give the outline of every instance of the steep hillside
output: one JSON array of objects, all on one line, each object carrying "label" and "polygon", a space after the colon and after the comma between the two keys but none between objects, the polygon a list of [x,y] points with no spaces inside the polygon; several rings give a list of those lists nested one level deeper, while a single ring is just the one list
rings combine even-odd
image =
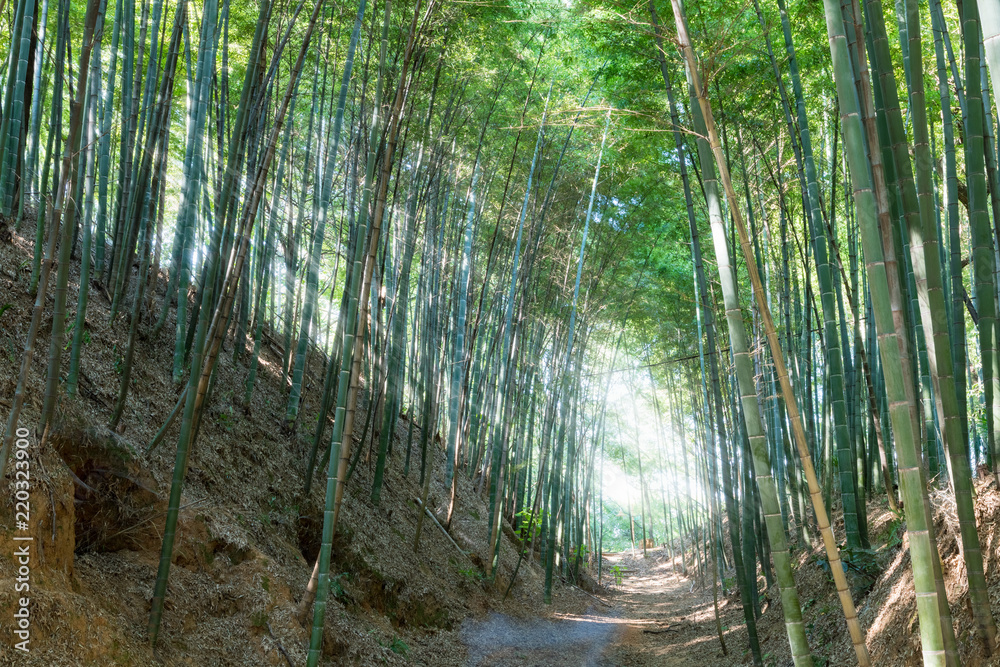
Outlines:
[{"label": "steep hillside", "polygon": [[[108,324],[108,298],[98,289],[90,294],[79,398],[61,397],[56,425],[44,438],[33,431],[40,412],[51,318],[43,319],[20,425],[29,428],[30,504],[30,654],[0,651],[0,664],[52,665],[152,665],[146,626],[158,560],[178,426],[174,424],[154,451],[145,451],[177,400],[170,377],[173,321],[158,338],[140,337],[126,410],[117,433],[106,427],[119,387],[118,370],[128,332],[127,317]],[[244,363],[233,363],[230,346],[222,353],[214,395],[189,464],[164,621],[156,656],[169,665],[304,665],[308,633],[293,616],[320,545],[324,483],[316,483],[309,498],[302,497],[303,471],[315,422],[322,360],[319,351],[311,352],[304,409],[296,434],[283,434],[284,395],[280,383],[280,350],[274,342],[262,347],[260,371],[250,410],[239,407],[247,371]],[[504,538],[496,585],[482,580],[488,511],[470,479],[460,475],[457,513],[450,530],[453,544],[431,520],[425,521],[419,547],[414,551],[420,459],[415,441],[409,477],[402,475],[409,421],[400,418],[380,507],[369,502],[373,461],[363,454],[349,486],[333,551],[333,583],[323,645],[327,664],[464,664],[458,632],[462,620],[496,610],[520,617],[544,608],[537,565],[522,565],[509,599],[501,601],[517,560],[515,547]],[[0,406],[10,407],[33,305],[30,283],[30,242],[18,235],[0,246],[0,293],[10,306],[0,316]],[[0,637],[12,637],[16,581],[14,503],[0,505]],[[430,447],[431,509],[438,509],[444,500],[443,455],[439,443]],[[556,607],[580,610],[588,604],[585,594],[568,587],[557,590]],[[4,498],[14,499],[16,482],[12,474],[5,482]],[[73,264],[69,304],[75,304],[77,264]],[[147,317],[140,331],[148,331],[153,317]]]},{"label": "steep hillside", "polygon": [[[887,667],[911,667],[923,664],[908,539],[904,519],[886,507],[884,496],[868,503],[872,550],[854,555],[847,549],[842,551],[872,664]],[[822,546],[817,543],[806,549],[794,549],[796,578],[810,645],[817,664],[840,667],[858,664],[847,630]],[[931,496],[945,583],[962,665],[977,667],[1000,665],[1000,654],[987,659],[969,607],[967,581],[953,496],[938,488]],[[1000,493],[992,476],[986,476],[976,485],[976,510],[990,595],[994,608],[1000,596]],[[777,590],[769,595],[758,627],[763,649],[775,665],[792,664]],[[740,650],[747,645],[738,596],[733,590],[724,622],[740,628],[732,634]],[[702,628],[707,650],[715,649],[714,626]],[[748,667],[753,664],[747,652],[739,663]],[[842,517],[834,528],[839,536],[843,534]],[[706,654],[709,664],[730,664],[717,657],[718,663]]]}]

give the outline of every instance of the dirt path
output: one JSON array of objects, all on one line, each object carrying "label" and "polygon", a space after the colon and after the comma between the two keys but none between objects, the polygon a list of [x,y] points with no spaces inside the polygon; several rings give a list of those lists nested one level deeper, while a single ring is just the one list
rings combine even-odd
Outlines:
[{"label": "dirt path", "polygon": [[[628,667],[644,665],[687,667],[708,667],[740,664],[745,639],[738,636],[742,631],[736,608],[720,600],[720,610],[731,655],[723,657],[716,634],[711,589],[704,594],[692,588],[690,580],[672,574],[669,562],[651,552],[649,558],[618,554],[605,558],[605,574],[617,566],[624,572],[621,582],[606,599],[608,606],[597,601],[582,614],[554,612],[549,619],[519,620],[500,614],[493,614],[486,619],[466,622],[461,629],[462,642],[468,647],[467,667]],[[614,574],[606,574],[606,583]]]},{"label": "dirt path", "polygon": [[621,554],[606,559],[606,568],[617,566],[626,572],[612,599],[615,612],[620,615],[622,630],[616,641],[606,652],[607,664],[628,666],[649,665],[685,667],[703,667],[738,664],[740,660],[731,653],[742,643],[734,634],[743,629],[729,627],[739,623],[739,619],[729,617],[735,609],[720,598],[720,611],[730,651],[729,657],[722,654],[716,631],[711,588],[704,592],[692,587],[692,582],[673,573],[667,558],[658,558],[651,553],[649,559]]}]

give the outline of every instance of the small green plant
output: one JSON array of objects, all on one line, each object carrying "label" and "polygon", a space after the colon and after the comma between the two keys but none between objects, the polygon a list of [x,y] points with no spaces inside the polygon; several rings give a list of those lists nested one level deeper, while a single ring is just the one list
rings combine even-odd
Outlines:
[{"label": "small green plant", "polygon": [[[852,590],[857,594],[863,594],[871,589],[881,574],[876,551],[869,549],[841,547],[841,561],[845,571],[849,576]],[[822,559],[820,563],[828,575],[832,574],[829,563]]]},{"label": "small green plant", "polygon": [[66,321],[65,331],[64,333],[66,342],[63,348],[64,351],[68,350],[72,344],[72,334],[75,329],[76,323],[75,319],[68,318],[67,316]]},{"label": "small green plant", "polygon": [[901,512],[896,512],[892,520],[889,521],[887,527],[882,534],[884,537],[886,549],[894,549],[902,544],[902,537],[905,531],[904,518]]},{"label": "small green plant", "polygon": [[611,568],[611,572],[613,577],[615,586],[622,587],[624,576],[624,570],[618,563]]},{"label": "small green plant", "polygon": [[330,589],[336,599],[344,595],[345,591],[342,582],[350,578],[350,572],[343,572],[330,578]]},{"label": "small green plant", "polygon": [[471,567],[466,569],[459,569],[459,574],[460,574],[469,579],[478,583],[484,580],[485,576],[477,567]]},{"label": "small green plant", "polygon": [[389,647],[393,652],[404,657],[408,657],[409,648],[407,644],[400,638],[396,637],[393,641]]},{"label": "small green plant", "polygon": [[546,511],[542,510],[534,514],[529,510],[523,510],[515,515],[519,520],[518,523],[517,536],[521,540],[522,544],[526,544],[528,540],[534,541],[540,533],[542,522],[545,512]]},{"label": "small green plant", "polygon": [[262,610],[252,613],[251,619],[253,626],[257,628],[262,628],[267,625],[269,620],[266,612]]},{"label": "small green plant", "polygon": [[231,410],[233,409],[229,407],[229,410],[225,412],[221,412],[219,415],[219,421],[222,426],[227,432],[231,432],[233,427],[233,416]]}]

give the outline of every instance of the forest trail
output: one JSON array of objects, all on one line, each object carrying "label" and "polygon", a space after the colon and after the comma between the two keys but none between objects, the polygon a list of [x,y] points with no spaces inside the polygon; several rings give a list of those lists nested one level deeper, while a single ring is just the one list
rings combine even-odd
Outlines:
[{"label": "forest trail", "polygon": [[[607,652],[606,664],[627,666],[656,665],[687,667],[732,664],[739,662],[732,655],[734,641],[727,637],[731,656],[723,657],[716,634],[711,589],[702,590],[689,579],[673,572],[667,554],[650,550],[646,558],[626,552],[605,558],[605,571],[613,578],[612,569],[616,566],[625,572],[612,600],[614,612],[619,616],[621,631],[615,643]],[[743,630],[739,618],[728,621],[728,635]],[[720,612],[723,616],[723,626],[727,627],[726,611],[732,611],[720,596]]]},{"label": "forest trail", "polygon": [[[673,573],[666,555],[651,549],[647,558],[627,552],[605,556],[605,583],[614,583],[613,568],[618,567],[623,575],[612,596],[605,596],[605,605],[596,602],[581,615],[555,609],[548,620],[520,621],[501,614],[493,614],[486,619],[465,622],[460,635],[468,648],[467,667],[597,667],[656,665],[687,667],[734,664],[734,656],[724,657],[718,645],[710,590],[701,593],[690,580]],[[728,635],[742,630],[739,619],[732,619]],[[720,612],[732,611],[720,598]]]}]

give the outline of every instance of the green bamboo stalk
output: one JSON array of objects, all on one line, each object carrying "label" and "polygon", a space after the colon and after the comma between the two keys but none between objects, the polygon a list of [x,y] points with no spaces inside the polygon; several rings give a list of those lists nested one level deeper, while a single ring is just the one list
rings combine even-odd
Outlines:
[{"label": "green bamboo stalk", "polygon": [[907,343],[906,330],[894,316],[879,230],[876,218],[876,206],[864,143],[864,136],[840,9],[835,0],[825,0],[824,5],[847,154],[873,306],[896,446],[901,484],[903,489],[913,569],[924,661],[925,665],[949,665],[957,663],[957,655],[945,647],[954,646],[954,636],[946,599],[942,602],[935,581],[935,570],[940,568],[920,454],[919,433],[916,427],[916,405],[905,378],[903,357]]},{"label": "green bamboo stalk", "polygon": [[[188,334],[187,327],[188,292],[192,278],[197,207],[203,185],[203,145],[210,86],[216,53],[214,35],[218,12],[217,1],[206,5],[202,20],[201,42],[188,115],[188,129],[184,161],[184,179],[177,221],[178,239],[174,241],[179,253],[177,268],[177,304],[172,376],[175,385],[179,385],[183,376]],[[166,318],[164,309],[161,320]],[[216,224],[222,224],[221,218]],[[169,301],[169,294],[164,305]]]},{"label": "green bamboo stalk", "polygon": [[[910,226],[911,248],[929,364],[933,380],[937,417],[942,429],[950,463],[964,556],[969,582],[970,603],[979,632],[989,655],[997,649],[997,629],[991,610],[976,522],[971,483],[971,471],[962,427],[963,421],[955,384],[954,369],[938,247],[939,243],[933,194],[933,161],[930,151],[925,99],[923,87],[923,62],[918,3],[914,0],[905,0],[907,31],[909,43],[911,81],[921,82],[910,90],[910,111],[914,136],[916,189],[919,206],[919,232],[916,222]],[[912,185],[912,175],[907,178],[910,151],[906,150],[895,159],[903,167],[904,195]],[[894,114],[890,108],[890,129],[902,130],[897,106]],[[892,83],[892,95],[895,91],[895,84],[888,75],[883,91]]]},{"label": "green bamboo stalk", "polygon": [[[48,134],[41,180],[41,189],[37,217],[31,280],[29,291],[35,291],[39,282],[46,227],[49,188],[56,189],[59,181],[59,168],[57,136],[61,139],[62,135],[63,97],[65,58],[67,49],[69,0],[61,0],[57,10],[57,34],[54,70],[55,82],[50,119],[50,130]],[[51,181],[49,177],[53,169]]]},{"label": "green bamboo stalk", "polygon": [[[264,310],[264,299],[269,290],[272,270],[262,266],[261,271],[263,277],[254,310],[256,323],[253,336],[254,344],[250,359],[250,366],[247,378],[243,400],[243,405],[245,409],[249,408],[259,364],[259,356],[260,348],[263,337],[263,329],[266,318]],[[281,201],[282,188],[291,142],[291,131],[294,124],[294,115],[286,125],[272,200],[270,221],[267,227],[262,260],[266,262],[273,256],[274,242],[274,236],[278,227],[277,213],[279,208],[276,204]],[[293,94],[292,106],[294,107],[295,98]]]},{"label": "green bamboo stalk", "polygon": [[[185,299],[185,303],[177,305],[186,311],[187,293],[183,291],[183,298],[179,293],[179,285],[183,282],[181,278],[184,248],[188,226],[184,217],[179,214],[175,225],[170,258],[169,277],[162,302],[160,314],[152,329],[152,335],[157,335],[166,323],[173,300]],[[193,81],[190,40],[188,27],[185,23],[183,30],[183,37],[185,57],[186,97],[186,118],[194,118],[192,108],[194,95],[197,91]],[[189,162],[185,159],[182,164],[182,182],[181,187],[182,197],[187,185]],[[107,107],[109,121],[113,105],[113,87],[111,88]],[[105,177],[102,206],[107,209],[106,194],[107,186]],[[99,233],[103,236],[105,220],[99,217]],[[184,319],[183,315],[178,310],[177,319]],[[116,63],[112,59],[112,72]]]},{"label": "green bamboo stalk", "polygon": [[[71,347],[70,362],[65,385],[66,394],[73,397],[76,393],[79,373],[80,357],[83,340],[87,302],[89,292],[92,236],[91,225],[93,212],[94,186],[96,177],[95,170],[95,126],[97,122],[98,100],[100,89],[101,59],[101,41],[97,38],[91,63],[90,82],[90,97],[85,124],[86,163],[89,170],[89,176],[86,180],[85,211],[82,221],[83,235],[78,296]],[[95,32],[100,35],[103,30],[105,1],[102,1]]]},{"label": "green bamboo stalk", "polygon": [[178,59],[183,26],[186,18],[186,2],[181,1],[176,8],[167,61],[156,106],[151,117],[149,138],[138,173],[139,181],[148,183],[143,189],[143,206],[135,212],[140,216],[139,227],[139,242],[140,262],[136,295],[133,303],[127,344],[121,370],[121,382],[118,396],[110,422],[112,428],[116,427],[123,413],[129,389],[135,339],[138,328],[152,250],[152,218],[155,214],[155,201],[159,192],[161,174],[159,169],[154,170],[154,160],[162,160],[162,154],[168,151],[167,132],[175,72]]},{"label": "green bamboo stalk", "polygon": [[0,124],[0,163],[3,167],[0,171],[0,204],[4,215],[11,217],[16,213],[13,198],[15,162],[21,137],[20,127],[23,116],[25,82],[27,75],[27,62],[33,26],[35,5],[35,0],[20,0],[15,9],[15,14],[11,32],[11,48],[9,57],[6,93],[4,100],[2,124]]},{"label": "green bamboo stalk", "polygon": [[965,368],[966,362],[966,333],[963,296],[965,292],[962,275],[956,164],[954,131],[952,118],[951,97],[942,43],[943,26],[939,0],[931,0],[931,10],[937,68],[938,88],[941,101],[942,127],[944,142],[945,179],[948,217],[950,256],[949,260],[952,305],[950,315],[953,368],[962,426],[961,443],[968,443],[968,415]]},{"label": "green bamboo stalk", "polygon": [[[332,473],[328,477],[321,548],[296,615],[300,623],[304,623],[313,599],[317,600],[312,633],[310,640],[309,665],[317,664],[322,645],[323,618],[325,611],[327,589],[321,588],[327,581],[333,535],[333,505],[335,485]],[[337,431],[343,429],[343,419],[339,413],[346,403],[349,369],[345,375],[344,366],[349,365],[358,322],[357,307],[362,270],[359,265],[364,254],[365,222],[358,221],[355,231],[355,253],[353,259],[353,272],[349,269],[350,278],[347,317],[343,331],[342,350],[334,428],[334,439],[338,435]],[[338,143],[343,120],[348,88],[352,74],[354,57],[367,0],[360,0],[345,63],[339,94],[334,129],[334,141]],[[367,199],[361,206],[364,213],[367,209]],[[330,465],[332,471],[334,459],[331,455]],[[286,424],[288,414],[286,409]]]},{"label": "green bamboo stalk", "polygon": [[[48,240],[44,247],[44,258],[40,252],[42,244],[40,240],[36,242],[36,255],[39,259],[39,268],[37,278],[32,280],[32,286],[37,286],[36,296],[26,340],[12,406],[8,417],[2,449],[0,449],[0,480],[3,477],[17,430],[18,420],[25,401],[27,376],[34,356],[35,344],[46,300],[48,283],[55,257],[62,216],[50,214]],[[68,148],[77,143],[73,133],[73,129],[79,132],[79,109],[75,109],[76,114],[71,114],[71,120],[77,120],[74,125],[71,121]],[[68,2],[59,7],[60,31],[59,45],[64,45],[65,33],[62,22]],[[41,237],[45,218],[40,214],[38,223]],[[57,60],[57,72],[61,73],[63,60],[60,56]],[[60,181],[63,187],[57,190],[63,193],[66,185],[65,181]],[[61,79],[57,74],[57,90],[60,89]],[[50,133],[50,144],[54,133]],[[93,1],[88,8],[95,5]]]},{"label": "green bamboo stalk", "polygon": [[[968,187],[968,211],[972,240],[973,286],[977,296],[983,381],[987,424],[987,445],[993,456],[994,472],[1000,472],[1000,352],[997,348],[998,340],[995,294],[995,258],[988,211],[983,132],[984,128],[983,107],[980,87],[970,83],[966,88],[967,114],[965,125],[965,152]],[[963,2],[961,19],[967,77],[980,70],[979,36],[980,32],[978,2]]]},{"label": "green bamboo stalk", "polygon": [[[784,531],[777,494],[771,473],[766,440],[753,378],[753,362],[747,344],[734,267],[730,263],[728,243],[724,229],[712,155],[721,174],[731,207],[731,213],[743,240],[748,238],[736,203],[738,199],[728,176],[727,164],[715,127],[711,107],[704,95],[694,53],[680,0],[672,0],[679,44],[685,60],[689,83],[693,89],[692,110],[702,167],[702,180],[709,206],[715,251],[721,280],[743,414],[761,504],[782,600],[782,607],[793,660],[798,667],[812,664]],[[767,305],[758,276],[755,287],[759,312],[769,320]],[[756,264],[748,242],[743,247],[751,277],[757,276]],[[778,344],[777,335],[767,337],[774,345]],[[859,651],[859,659],[863,659],[864,651]],[[776,358],[781,359],[780,346]],[[702,139],[707,133],[709,140]]]},{"label": "green bamboo stalk", "polygon": [[[455,475],[460,447],[460,413],[467,355],[465,338],[468,298],[472,256],[472,247],[476,206],[476,188],[479,176],[479,167],[478,162],[474,164],[472,180],[469,188],[466,220],[463,232],[464,241],[460,263],[460,273],[458,277],[458,291],[456,298],[458,310],[453,333],[453,356],[451,364],[451,382],[449,400],[449,430],[446,454],[445,485],[450,489],[449,519],[453,510],[457,483]],[[425,513],[421,513],[418,522],[418,535]]]},{"label": "green bamboo stalk", "polygon": [[[322,179],[321,194],[319,199],[314,198],[314,224],[306,272],[305,292],[301,314],[298,340],[293,358],[294,362],[291,374],[291,386],[285,416],[285,427],[291,429],[298,417],[305,363],[310,336],[310,328],[317,303],[320,262],[332,189],[333,175],[341,138],[343,121],[343,113],[350,76],[350,65],[346,65],[340,93],[340,101],[332,133],[333,145],[327,156],[325,165],[322,169]],[[356,40],[353,36],[349,49],[348,60],[352,63]]]},{"label": "green bamboo stalk", "polygon": [[821,207],[817,171],[813,154],[811,134],[805,107],[804,96],[792,39],[790,26],[783,0],[778,0],[786,48],[789,55],[789,67],[796,106],[796,113],[807,188],[802,197],[809,205],[808,220],[822,307],[826,358],[829,369],[830,395],[833,399],[833,433],[836,444],[847,544],[855,549],[862,546],[862,534],[855,490],[855,478],[850,451],[851,447],[847,424],[844,381],[844,356],[836,318],[837,314],[833,275],[831,271],[828,247],[830,238],[827,233]]},{"label": "green bamboo stalk", "polygon": [[[137,82],[135,57],[136,47],[135,4],[130,2],[124,2],[123,28],[124,42],[122,49],[123,53],[121,124],[122,125],[119,152],[118,186],[116,193],[112,254],[108,259],[107,270],[108,285],[117,287],[118,279],[117,273],[121,267],[120,255],[124,250],[125,243],[123,239],[127,232],[124,221],[128,199],[132,191],[130,187],[131,167],[130,160],[133,155],[133,147],[136,140],[135,133],[138,100],[134,98],[134,89]],[[140,40],[140,54],[143,47]]]},{"label": "green bamboo stalk", "polygon": [[990,79],[995,99],[1000,99],[1000,4],[985,1],[977,3],[982,33],[982,44],[989,67]]},{"label": "green bamboo stalk", "polygon": [[[388,363],[388,394],[380,431],[379,446],[372,486],[371,499],[376,506],[380,503],[387,456],[390,449],[403,397],[405,363],[404,352],[406,341],[406,325],[409,309],[410,280],[418,226],[417,209],[423,175],[422,167],[429,137],[434,104],[443,58],[442,52],[432,88],[416,161],[410,182],[404,219],[404,228],[401,233],[403,246],[398,284],[393,300],[393,307],[396,311],[392,318],[391,344]],[[388,21],[383,21],[383,43],[387,40]],[[411,410],[408,436],[412,437],[414,418]],[[432,179],[434,174],[428,174],[428,180]],[[406,455],[408,465],[409,448]],[[420,283],[424,280],[421,274]]]},{"label": "green bamboo stalk", "polygon": [[[518,231],[512,263],[510,285],[508,290],[503,327],[504,335],[502,351],[500,375],[497,385],[503,388],[504,404],[501,420],[500,439],[493,444],[497,451],[506,450],[510,432],[512,401],[512,386],[514,345],[513,320],[524,223],[526,217],[533,177],[543,136],[544,128],[553,81],[548,91],[526,186],[526,191],[519,218]],[[490,557],[487,562],[486,573],[489,578],[495,577],[495,569],[498,562],[500,520],[499,515],[499,503],[496,495],[492,495],[492,502],[494,506],[491,518]],[[455,484],[453,480],[449,479],[453,497]],[[592,191],[590,206],[592,210],[594,195]],[[600,156],[598,160],[597,174],[600,170]],[[588,219],[585,225],[589,224],[590,210],[588,210]],[[606,140],[607,129],[606,125],[604,136]],[[564,545],[568,545],[568,540],[564,540]],[[579,279],[576,290],[579,290]]]},{"label": "green bamboo stalk", "polygon": [[106,235],[112,122],[114,109],[115,85],[118,57],[118,48],[121,30],[122,8],[122,0],[116,0],[116,8],[113,23],[108,79],[100,116],[101,127],[99,144],[98,207],[94,244],[95,248],[94,272],[98,279],[103,275],[105,268]]},{"label": "green bamboo stalk", "polygon": [[[17,175],[24,181],[24,172],[15,174],[16,166],[20,164],[19,154],[21,149],[25,86],[28,75],[27,71],[32,32],[34,28],[36,0],[22,0],[19,12],[22,16],[20,20],[20,44],[17,50],[17,61],[12,98],[5,99],[4,112],[4,128],[9,127],[4,155],[3,167],[0,171],[0,193],[5,214],[13,215],[17,202],[13,201],[15,186],[14,180]],[[24,195],[25,189],[23,181],[19,189],[21,199]]]},{"label": "green bamboo stalk", "polygon": [[[196,425],[205,402],[209,383],[227,327],[228,320],[249,242],[251,228],[259,210],[264,188],[291,100],[323,2],[318,0],[306,28],[299,54],[291,69],[289,82],[281,104],[275,114],[263,158],[258,166],[238,225],[236,237],[239,243],[234,262],[221,286],[221,295],[213,314],[205,304],[200,313],[192,359],[192,370],[188,380],[188,387],[169,499],[163,543],[154,590],[148,627],[151,643],[155,644],[159,632],[172,556],[181,496],[189,454],[196,432]],[[214,302],[214,273],[219,267],[218,257],[210,254],[208,275],[210,279],[203,296],[205,303]],[[222,227],[220,223],[213,232],[213,244],[221,240]],[[206,7],[206,15],[217,8],[210,5]],[[281,50],[275,49],[274,59],[280,58]]]},{"label": "green bamboo stalk", "polygon": [[74,197],[66,198],[67,192],[75,192],[79,176],[79,153],[83,135],[84,118],[86,111],[87,86],[91,55],[95,39],[95,28],[100,10],[101,0],[91,0],[87,8],[74,100],[71,104],[70,127],[63,159],[62,180],[52,215],[63,219],[59,249],[58,270],[53,296],[54,298],[47,373],[39,431],[43,431],[54,413],[57,399],[66,319],[65,309],[71,255],[78,203]]},{"label": "green bamboo stalk", "polygon": [[[725,443],[725,436],[715,337],[714,312],[709,303],[709,295],[706,289],[699,235],[687,169],[686,149],[680,130],[680,123],[665,57],[659,23],[654,4],[651,0],[649,6],[656,41],[657,55],[667,93],[673,127],[674,140],[683,184],[691,240],[692,256],[699,307],[697,311],[699,326],[704,313],[707,339],[708,354],[716,408],[715,421],[722,467],[724,499],[735,566],[737,585],[740,595],[751,653],[755,665],[763,665],[750,591],[743,562],[737,509],[731,482],[730,458]],[[686,572],[686,566],[683,555],[683,533],[681,533],[681,569]]]},{"label": "green bamboo stalk", "polygon": [[[559,499],[558,488],[562,465],[562,454],[565,435],[565,415],[568,397],[572,396],[573,388],[579,381],[579,369],[573,366],[573,346],[577,314],[577,308],[586,244],[593,211],[607,136],[610,125],[611,108],[609,107],[606,116],[606,121],[599,152],[583,232],[577,266],[576,280],[569,321],[562,379],[562,392],[564,396],[563,409],[564,418],[560,425],[557,440],[556,454],[552,470],[557,488],[550,505],[550,516],[555,517],[558,511]],[[554,547],[557,521],[550,519],[548,539],[550,547],[547,552],[546,562],[544,599],[547,604],[551,603],[554,559]]]},{"label": "green bamboo stalk", "polygon": [[[49,0],[42,0],[42,7],[41,16],[38,23],[37,53],[36,57],[33,86],[34,93],[31,110],[30,146],[26,164],[27,179],[26,194],[39,197],[40,192],[38,178],[38,157],[41,138],[40,131],[43,114],[41,109],[48,80],[47,76],[43,81],[43,73],[49,64],[47,56],[46,42]],[[23,220],[23,210],[26,197],[22,196],[18,221],[18,226]]]}]

